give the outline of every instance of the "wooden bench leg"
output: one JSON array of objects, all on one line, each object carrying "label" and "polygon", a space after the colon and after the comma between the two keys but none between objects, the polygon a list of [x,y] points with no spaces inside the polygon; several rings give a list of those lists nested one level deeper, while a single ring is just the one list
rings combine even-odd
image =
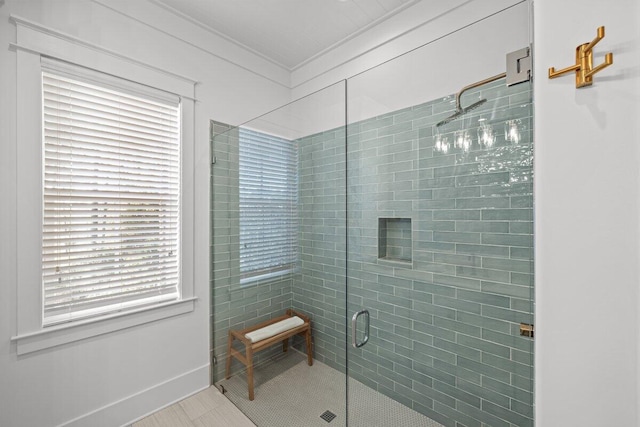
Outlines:
[{"label": "wooden bench leg", "polygon": [[252,401],[254,400],[254,388],[253,365],[253,350],[250,346],[246,346],[247,371],[248,390],[249,396],[249,400]]},{"label": "wooden bench leg", "polygon": [[232,342],[234,338],[230,331],[229,333],[228,344],[227,349],[226,370],[225,378],[228,379],[230,378],[231,361],[232,357],[231,352],[232,346]]},{"label": "wooden bench leg", "polygon": [[311,333],[310,329],[307,329],[306,333],[305,334],[306,345],[308,364],[310,366],[314,365],[313,364],[312,348]]},{"label": "wooden bench leg", "polygon": [[283,341],[283,352],[287,352],[288,350],[288,344],[289,340],[288,338],[284,340]]}]

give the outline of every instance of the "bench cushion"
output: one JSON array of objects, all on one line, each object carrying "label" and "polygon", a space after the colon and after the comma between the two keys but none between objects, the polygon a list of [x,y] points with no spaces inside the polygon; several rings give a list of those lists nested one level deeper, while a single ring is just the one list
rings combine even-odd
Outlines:
[{"label": "bench cushion", "polygon": [[249,339],[253,343],[266,339],[291,329],[295,328],[304,324],[304,320],[297,316],[294,316],[289,318],[264,327],[256,330],[249,333],[245,334],[245,338]]}]

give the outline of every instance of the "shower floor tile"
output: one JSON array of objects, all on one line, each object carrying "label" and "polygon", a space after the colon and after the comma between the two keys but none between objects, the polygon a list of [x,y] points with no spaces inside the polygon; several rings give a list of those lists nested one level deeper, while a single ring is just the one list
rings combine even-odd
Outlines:
[{"label": "shower floor tile", "polygon": [[[272,362],[254,369],[255,393],[255,401],[249,401],[247,388],[246,375],[242,373],[233,375],[229,380],[222,380],[216,384],[220,387],[224,387],[226,396],[259,427],[328,427],[345,426],[346,413],[345,402],[345,392],[346,388],[344,374],[316,360],[310,368],[306,363],[306,356],[296,351],[291,351]],[[383,427],[443,427],[442,425],[357,381],[349,379],[349,426],[362,427],[378,426]],[[330,411],[335,417],[328,415],[325,411]]]}]

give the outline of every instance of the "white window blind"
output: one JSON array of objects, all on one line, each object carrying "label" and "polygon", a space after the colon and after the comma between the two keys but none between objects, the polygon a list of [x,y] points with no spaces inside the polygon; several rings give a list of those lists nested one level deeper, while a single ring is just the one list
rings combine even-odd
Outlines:
[{"label": "white window blind", "polygon": [[239,134],[240,242],[240,261],[241,283],[293,270],[297,261],[298,205],[297,148],[294,142],[278,137],[246,129],[240,127]]},{"label": "white window blind", "polygon": [[114,89],[112,83],[101,85],[92,80],[46,70],[43,74],[43,119],[44,123],[42,268],[43,288],[43,322],[45,326],[123,310],[142,307],[179,298],[180,256],[180,102],[171,102],[143,96],[130,90],[130,83],[125,81],[127,90]]}]

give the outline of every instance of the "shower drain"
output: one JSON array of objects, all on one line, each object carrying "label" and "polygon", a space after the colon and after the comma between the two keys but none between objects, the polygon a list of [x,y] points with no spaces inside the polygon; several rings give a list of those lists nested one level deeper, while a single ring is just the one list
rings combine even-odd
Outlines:
[{"label": "shower drain", "polygon": [[335,414],[328,410],[321,415],[320,414],[320,418],[324,420],[329,423],[330,422],[337,417]]}]

